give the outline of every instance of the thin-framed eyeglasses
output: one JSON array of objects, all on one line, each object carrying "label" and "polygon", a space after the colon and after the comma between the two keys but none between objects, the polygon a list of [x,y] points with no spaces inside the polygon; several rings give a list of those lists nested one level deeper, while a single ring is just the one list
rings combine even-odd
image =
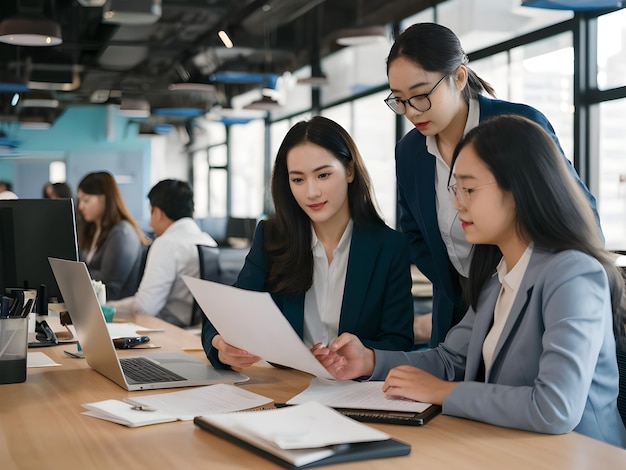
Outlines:
[{"label": "thin-framed eyeglasses", "polygon": [[428,93],[415,95],[405,100],[393,96],[392,92],[384,101],[393,112],[400,115],[404,115],[406,112],[406,105],[409,105],[419,112],[426,112],[431,108],[432,104],[429,97],[437,88],[439,85],[449,74],[444,74]]},{"label": "thin-framed eyeglasses", "polygon": [[466,188],[460,187],[456,184],[448,185],[448,190],[452,196],[452,197],[457,199],[463,206],[467,206],[469,203],[471,198],[471,194],[480,189],[497,184],[496,182],[491,182],[493,183],[489,183],[471,188]]}]

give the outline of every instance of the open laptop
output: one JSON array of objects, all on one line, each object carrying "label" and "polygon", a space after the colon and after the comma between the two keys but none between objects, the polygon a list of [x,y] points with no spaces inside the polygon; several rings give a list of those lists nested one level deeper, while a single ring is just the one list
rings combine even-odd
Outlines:
[{"label": "open laptop", "polygon": [[[92,286],[88,270],[85,263],[54,258],[48,258],[76,332],[83,352],[90,367],[129,391],[208,385],[218,383],[235,383],[247,381],[249,377],[231,370],[217,370],[210,365],[178,353],[164,353],[122,358],[118,358],[95,292]],[[136,376],[154,368],[161,376],[143,380]],[[137,370],[133,372],[133,364]]]}]

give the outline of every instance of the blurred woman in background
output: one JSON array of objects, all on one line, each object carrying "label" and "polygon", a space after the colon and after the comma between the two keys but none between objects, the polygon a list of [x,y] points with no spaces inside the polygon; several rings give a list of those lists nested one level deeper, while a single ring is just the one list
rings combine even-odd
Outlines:
[{"label": "blurred woman in background", "polygon": [[149,242],[137,223],[130,214],[122,197],[119,187],[111,174],[105,171],[88,173],[79,183],[77,192],[78,204],[78,211],[82,219],[79,224],[78,239],[81,260],[85,261],[89,269],[92,279],[101,281],[106,285],[107,300],[115,300],[133,295],[136,291],[141,277],[141,268],[144,251]]}]

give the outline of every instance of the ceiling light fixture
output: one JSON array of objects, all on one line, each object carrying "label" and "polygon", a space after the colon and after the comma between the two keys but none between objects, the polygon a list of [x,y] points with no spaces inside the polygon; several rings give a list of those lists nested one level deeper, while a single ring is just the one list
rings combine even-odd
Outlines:
[{"label": "ceiling light fixture", "polygon": [[183,82],[179,83],[173,83],[168,86],[168,90],[173,91],[182,91],[205,92],[215,92],[216,88],[214,85],[206,83],[194,82]]},{"label": "ceiling light fixture", "polygon": [[600,10],[614,8],[620,8],[624,6],[624,2],[617,0],[522,0],[522,6],[539,8],[565,10],[580,11],[585,11]]},{"label": "ceiling light fixture", "polygon": [[226,48],[233,48],[234,44],[225,30],[220,30],[217,34],[219,35],[218,36],[221,40]]},{"label": "ceiling light fixture", "polygon": [[107,0],[102,12],[102,22],[109,23],[135,25],[152,24],[158,21],[162,14],[161,0]]},{"label": "ceiling light fixture", "polygon": [[260,98],[242,107],[245,109],[252,110],[256,110],[271,111],[280,108],[280,103],[275,100],[271,97],[264,95]]},{"label": "ceiling light fixture", "polygon": [[78,3],[86,7],[102,7],[106,2],[106,0],[78,0]]},{"label": "ceiling light fixture", "polygon": [[388,41],[385,28],[381,26],[371,26],[369,27],[364,27],[348,29],[344,29],[337,32],[337,36],[336,40],[337,44],[344,46],[360,46],[373,44],[375,43]]},{"label": "ceiling light fixture", "polygon": [[0,42],[20,46],[30,46],[34,47],[47,46],[55,46],[62,43],[61,28],[59,24],[51,20],[43,18],[11,17],[4,20],[0,23]]},{"label": "ceiling light fixture", "polygon": [[144,99],[139,99],[123,98],[120,104],[120,108],[118,114],[121,116],[129,118],[147,118],[151,115],[151,110],[150,105],[148,101]]}]

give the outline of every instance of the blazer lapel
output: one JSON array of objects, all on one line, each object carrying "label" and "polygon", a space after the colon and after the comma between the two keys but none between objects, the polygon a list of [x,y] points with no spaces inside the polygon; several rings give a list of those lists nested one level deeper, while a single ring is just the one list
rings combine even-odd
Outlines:
[{"label": "blazer lapel", "polygon": [[284,296],[283,307],[283,313],[294,329],[302,339],[303,335],[304,325],[304,302],[305,294],[301,294],[297,295]]},{"label": "blazer lapel", "polygon": [[[377,260],[381,245],[376,239],[375,230],[364,228],[360,228],[354,227],[352,236],[347,268],[346,279],[341,310],[341,317],[339,327],[339,332],[356,330],[358,319],[357,313],[361,311],[368,291],[362,286],[368,286]],[[363,255],[367,252],[367,256]]]},{"label": "blazer lapel", "polygon": [[[472,332],[472,337],[468,349],[466,363],[465,380],[472,381],[478,380],[477,376],[481,366],[484,374],[482,351],[482,346],[487,335],[493,323],[494,313],[494,309],[501,285],[496,274],[494,274],[488,284],[484,300],[476,313],[476,318],[473,325]],[[479,380],[485,380],[482,376]]]},{"label": "blazer lapel", "polygon": [[523,317],[527,309],[527,306],[532,294],[538,270],[543,264],[546,253],[536,248],[533,252],[525,273],[505,324],[501,335],[496,345],[494,352],[490,378],[494,376],[498,369],[499,357],[501,353],[506,354],[507,345],[512,337],[516,332]]}]

